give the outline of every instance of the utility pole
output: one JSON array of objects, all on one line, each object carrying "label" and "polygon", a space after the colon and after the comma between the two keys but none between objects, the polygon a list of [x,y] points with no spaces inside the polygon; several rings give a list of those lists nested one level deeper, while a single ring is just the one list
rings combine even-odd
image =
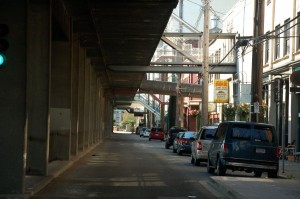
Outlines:
[{"label": "utility pole", "polygon": [[202,126],[208,125],[208,84],[209,64],[209,19],[210,5],[209,0],[202,0],[202,2],[204,6],[204,21],[203,40],[203,55],[202,74],[203,81],[202,86],[202,103],[201,116]]},{"label": "utility pole", "polygon": [[[181,90],[181,75],[179,72],[177,75],[177,81],[176,96],[177,100],[176,115],[176,126],[184,127],[183,126],[183,99],[181,95],[180,88]],[[183,18],[183,0],[180,0],[179,3],[179,16],[182,20]],[[182,24],[180,24],[180,32],[182,32]],[[182,41],[179,41],[179,45],[182,46]],[[177,58],[178,60],[182,62],[183,60],[179,58]]]},{"label": "utility pole", "polygon": [[[252,83],[251,92],[252,95],[251,100],[251,105],[255,105],[253,104],[258,101],[259,105],[262,105],[262,92],[263,92],[262,88],[263,82],[262,83],[263,75],[263,43],[259,42],[261,41],[260,35],[261,37],[264,33],[264,4],[265,6],[264,0],[255,0],[254,27],[254,35],[253,33],[254,38],[260,38],[254,41],[254,42],[259,44],[257,44],[253,45],[252,67],[252,78],[251,85]],[[251,116],[250,120],[254,122],[259,121],[257,122],[262,122],[263,120],[262,112],[261,110],[259,114],[251,114]],[[251,108],[252,112],[254,112],[254,108]]]}]

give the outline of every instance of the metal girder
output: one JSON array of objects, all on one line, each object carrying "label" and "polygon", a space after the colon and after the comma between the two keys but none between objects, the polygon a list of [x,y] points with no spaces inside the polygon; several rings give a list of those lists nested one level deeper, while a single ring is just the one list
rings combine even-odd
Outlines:
[{"label": "metal girder", "polygon": [[[112,65],[108,66],[108,70],[110,70],[116,72],[127,72],[148,73],[201,73],[202,71],[202,64],[200,65],[199,63],[199,66],[189,67],[184,67],[184,65],[168,66],[132,66],[116,65]],[[232,63],[230,64],[220,64],[217,66],[211,66],[209,70],[210,75],[211,74],[233,74],[237,72],[236,65],[237,64]]]},{"label": "metal girder", "polygon": [[[198,38],[203,36],[203,35],[202,31],[201,33],[170,33],[164,32],[162,36],[169,37],[181,37],[188,38],[186,37]],[[209,39],[235,39],[236,34],[234,33],[210,33],[209,35]]]},{"label": "metal girder", "polygon": [[[177,83],[175,82],[154,81],[144,79],[141,84],[140,88],[140,92],[151,93],[176,96],[177,94]],[[182,83],[179,89],[179,94],[182,96],[197,97],[201,97],[202,95],[202,88],[203,87],[198,84],[188,84]]]}]

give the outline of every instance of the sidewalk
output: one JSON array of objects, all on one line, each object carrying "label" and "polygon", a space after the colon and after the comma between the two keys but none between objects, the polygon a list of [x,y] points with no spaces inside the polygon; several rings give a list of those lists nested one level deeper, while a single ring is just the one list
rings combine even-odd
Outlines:
[{"label": "sidewalk", "polygon": [[235,173],[239,173],[237,172],[231,173],[229,170],[228,175],[224,176],[212,176],[208,183],[220,193],[228,198],[233,199],[259,199],[263,198],[282,199],[300,199],[300,162],[284,161],[284,174],[283,171],[283,164],[280,160],[279,178],[271,179],[264,173],[261,178],[257,178],[250,174],[249,177],[245,174],[237,178]]}]

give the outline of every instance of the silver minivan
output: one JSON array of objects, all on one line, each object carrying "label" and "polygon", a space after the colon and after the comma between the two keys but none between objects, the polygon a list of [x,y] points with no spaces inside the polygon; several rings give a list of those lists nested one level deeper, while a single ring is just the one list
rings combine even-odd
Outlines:
[{"label": "silver minivan", "polygon": [[202,126],[198,133],[195,136],[191,145],[191,163],[195,165],[196,166],[200,165],[200,161],[201,162],[207,161],[207,155],[210,145],[215,133],[218,126]]}]

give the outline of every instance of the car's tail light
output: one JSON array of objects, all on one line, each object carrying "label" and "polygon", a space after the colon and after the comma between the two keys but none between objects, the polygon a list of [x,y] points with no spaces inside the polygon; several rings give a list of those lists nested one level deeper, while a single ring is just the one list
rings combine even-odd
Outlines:
[{"label": "car's tail light", "polygon": [[185,139],[182,139],[181,143],[183,144],[187,144],[189,142]]},{"label": "car's tail light", "polygon": [[279,159],[281,151],[280,147],[277,147],[276,150],[276,155]]},{"label": "car's tail light", "polygon": [[226,151],[226,143],[223,143],[221,146],[222,152],[225,153]]},{"label": "car's tail light", "polygon": [[199,142],[197,142],[197,150],[202,150],[202,144],[199,140]]}]

